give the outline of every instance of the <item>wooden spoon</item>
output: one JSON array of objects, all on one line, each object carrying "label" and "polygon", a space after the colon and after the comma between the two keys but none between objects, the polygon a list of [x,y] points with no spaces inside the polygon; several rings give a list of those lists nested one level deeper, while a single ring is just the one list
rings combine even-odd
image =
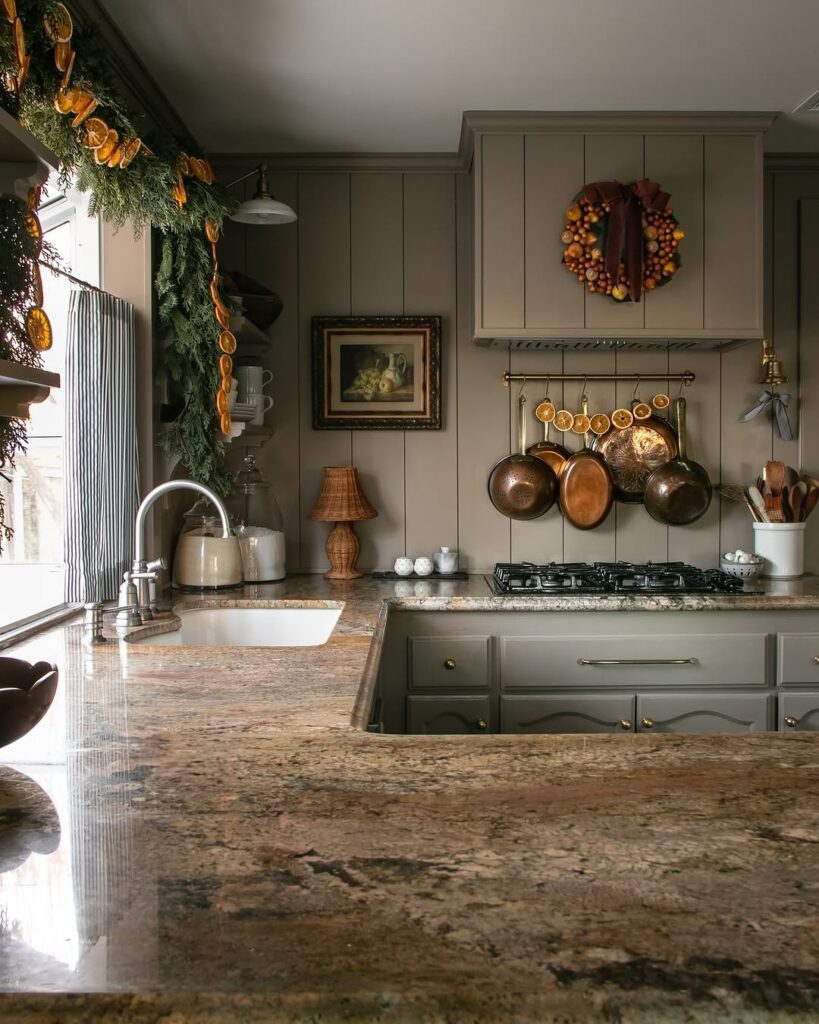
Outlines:
[{"label": "wooden spoon", "polygon": [[775,497],[780,496],[785,480],[785,464],[777,460],[769,460],[766,464],[764,474],[764,478],[767,490]]},{"label": "wooden spoon", "polygon": [[807,491],[807,487],[802,481],[798,481],[790,490],[790,504],[792,515],[792,521],[796,523],[803,521],[803,504]]},{"label": "wooden spoon", "polygon": [[758,486],[752,485],[748,488],[748,496],[757,511],[762,522],[770,522],[766,508],[765,500]]}]

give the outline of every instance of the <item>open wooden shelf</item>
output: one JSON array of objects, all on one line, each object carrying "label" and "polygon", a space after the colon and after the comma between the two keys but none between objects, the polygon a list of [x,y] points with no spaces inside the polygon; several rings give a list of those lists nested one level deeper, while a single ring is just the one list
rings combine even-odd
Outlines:
[{"label": "open wooden shelf", "polygon": [[29,405],[40,403],[47,398],[51,388],[60,388],[60,378],[58,374],[37,368],[25,366],[8,360],[0,359],[0,416],[22,418],[29,418]]}]

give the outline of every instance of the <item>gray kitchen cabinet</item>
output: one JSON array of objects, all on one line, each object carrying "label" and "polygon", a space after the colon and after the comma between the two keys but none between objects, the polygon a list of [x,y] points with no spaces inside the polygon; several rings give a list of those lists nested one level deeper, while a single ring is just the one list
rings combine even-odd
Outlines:
[{"label": "gray kitchen cabinet", "polygon": [[490,727],[490,702],[488,696],[414,696],[407,697],[407,732],[411,734],[432,735],[477,734],[488,732]]},{"label": "gray kitchen cabinet", "polygon": [[636,700],[636,727],[638,732],[669,732],[686,733],[763,731],[771,728],[771,709],[772,697],[764,693],[730,694],[708,692],[673,694],[638,694]]},{"label": "gray kitchen cabinet", "polygon": [[780,731],[788,732],[795,731],[819,731],[819,692],[780,692],[778,700],[778,727]]},{"label": "gray kitchen cabinet", "polygon": [[800,634],[780,633],[778,639],[777,679],[781,685],[809,683],[819,685],[819,633],[804,633]]},{"label": "gray kitchen cabinet", "polygon": [[[617,114],[466,114],[465,125],[473,142],[474,234],[474,336],[477,342],[529,345],[537,341],[596,338],[725,340],[763,336],[763,133],[772,121],[768,115]],[[643,296],[641,303],[618,303],[587,291],[561,264],[565,210],[587,180],[618,180],[625,184],[645,177],[655,180],[671,194],[674,211],[686,236],[680,248],[682,267],[674,282]]]},{"label": "gray kitchen cabinet", "polygon": [[584,695],[554,696],[512,696],[502,695],[500,699],[500,732],[517,734],[528,733],[553,733],[562,734],[579,733],[634,732],[635,697],[627,693],[614,696],[602,694]]},{"label": "gray kitchen cabinet", "polygon": [[437,637],[415,636],[409,638],[408,650],[409,656],[409,686],[413,689],[436,688],[468,688],[476,691],[489,686],[490,637],[485,635],[459,637]]}]

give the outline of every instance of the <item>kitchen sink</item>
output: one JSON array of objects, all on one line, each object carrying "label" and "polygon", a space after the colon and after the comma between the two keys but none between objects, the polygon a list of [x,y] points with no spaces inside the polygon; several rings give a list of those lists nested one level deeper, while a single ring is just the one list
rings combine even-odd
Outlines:
[{"label": "kitchen sink", "polygon": [[318,646],[327,642],[339,618],[342,605],[329,603],[320,607],[243,607],[185,608],[173,609],[181,624],[170,632],[126,638],[128,642],[141,645],[182,646],[225,646],[292,647]]}]

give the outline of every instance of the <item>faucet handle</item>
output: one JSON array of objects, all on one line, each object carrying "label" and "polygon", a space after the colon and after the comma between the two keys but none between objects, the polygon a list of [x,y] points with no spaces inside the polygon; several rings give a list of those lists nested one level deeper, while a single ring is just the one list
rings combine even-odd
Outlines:
[{"label": "faucet handle", "polygon": [[162,570],[167,570],[168,566],[168,560],[163,556],[148,562],[146,568],[148,572],[157,573]]}]

